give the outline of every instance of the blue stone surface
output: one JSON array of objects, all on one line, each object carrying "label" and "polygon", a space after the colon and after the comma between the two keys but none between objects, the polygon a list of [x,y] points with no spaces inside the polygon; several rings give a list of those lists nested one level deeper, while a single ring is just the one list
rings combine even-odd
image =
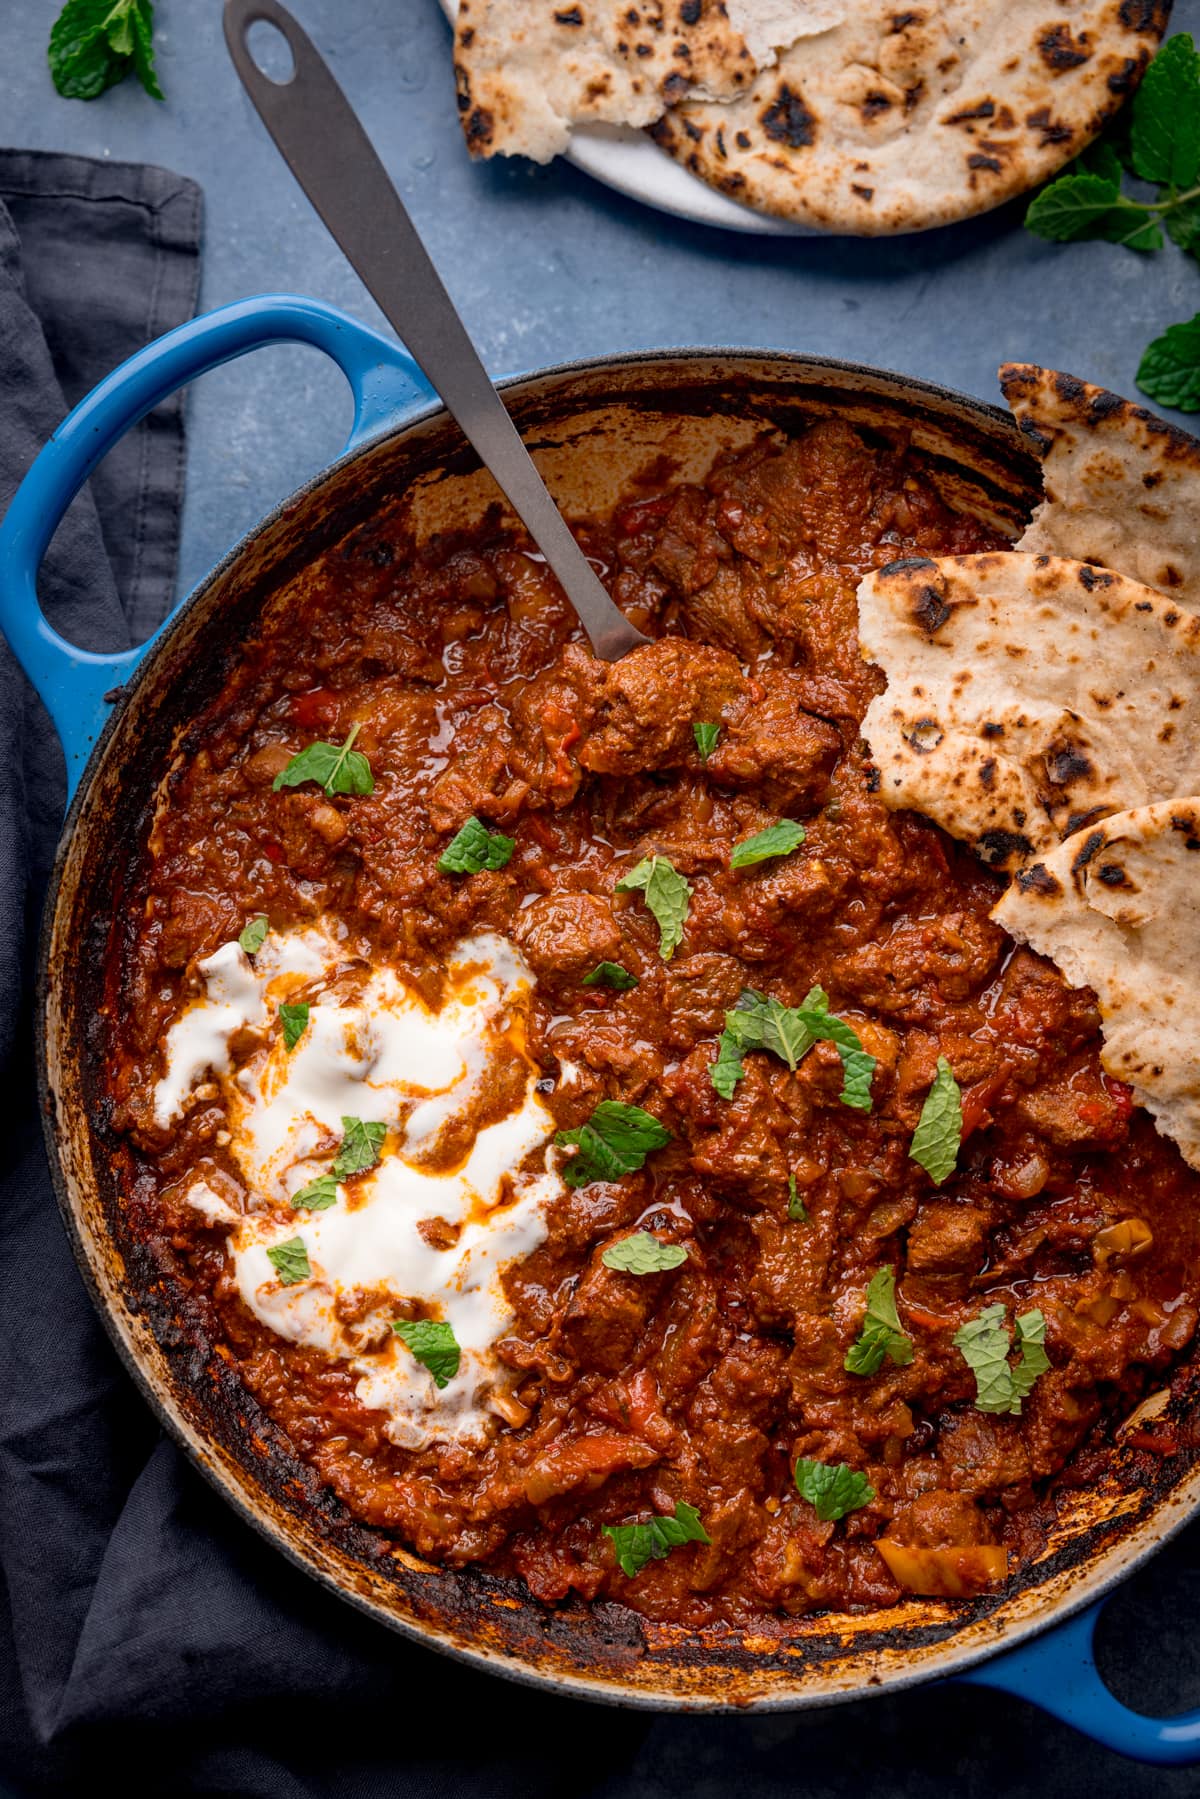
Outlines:
[{"label": "blue stone surface", "polygon": [[[490,368],[497,373],[630,348],[696,344],[784,348],[867,361],[997,399],[996,366],[1007,357],[1044,362],[1132,395],[1138,357],[1151,336],[1200,310],[1200,269],[1172,246],[1150,259],[1102,243],[1052,247],[1020,230],[1021,202],[957,228],[896,240],[755,239],[678,221],[614,194],[568,165],[470,164],[458,133],[448,28],[435,0],[294,0],[294,10],[323,49],[398,184]],[[1063,1799],[1076,1795],[1182,1795],[1198,1791],[1195,1772],[1151,1772],[1098,1749],[1015,1700],[976,1690],[944,1687],[794,1718],[647,1720],[630,1734],[626,1776],[591,1783],[586,1743],[563,1744],[564,1791],[625,1799],[790,1795]],[[203,301],[206,307],[264,290],[309,292],[380,324],[374,307],[301,195],[242,93],[224,51],[218,0],[158,0],[159,66],[167,103],[156,106],[130,81],[91,105],[56,98],[43,52],[58,0],[5,0],[0,85],[0,136],[13,145],[159,163],[198,179],[208,202]],[[351,413],[339,374],[310,351],[273,349],[206,377],[190,398],[191,445],[180,589],[191,587],[240,533],[339,450]],[[1111,1606],[1101,1631],[1101,1661],[1126,1701],[1162,1713],[1200,1702],[1200,1540],[1195,1527]],[[1175,28],[1200,30],[1200,0],[1177,0]],[[383,1775],[374,1792],[399,1790]]]}]

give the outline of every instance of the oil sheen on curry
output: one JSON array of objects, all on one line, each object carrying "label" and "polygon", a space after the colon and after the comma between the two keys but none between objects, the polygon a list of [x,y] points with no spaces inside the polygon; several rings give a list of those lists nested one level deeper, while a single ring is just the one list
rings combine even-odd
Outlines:
[{"label": "oil sheen on curry", "polygon": [[765,1624],[812,1610],[890,1608],[911,1592],[962,1598],[1003,1588],[1038,1552],[1061,1491],[1102,1474],[1123,1420],[1164,1383],[1197,1327],[1197,1178],[1100,1064],[1096,1003],[988,919],[1004,882],[920,816],[884,809],[858,727],[883,678],[859,656],[854,590],[865,572],[901,559],[999,547],[990,529],[948,509],[917,452],[829,420],[719,462],[703,486],[650,484],[580,535],[620,606],[654,641],[613,666],[593,659],[546,567],[498,520],[415,549],[398,514],[355,531],[274,608],[177,747],[110,951],[111,1115],[130,1229],[199,1304],[214,1342],[300,1457],[353,1515],[429,1561],[520,1576],[541,1602],[608,1597],[662,1622]]}]

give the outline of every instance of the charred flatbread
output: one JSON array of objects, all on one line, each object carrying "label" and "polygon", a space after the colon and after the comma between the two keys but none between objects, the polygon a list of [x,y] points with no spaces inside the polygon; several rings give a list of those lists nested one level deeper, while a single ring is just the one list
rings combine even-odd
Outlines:
[{"label": "charred flatbread", "polygon": [[902,8],[891,0],[847,0],[839,24],[789,47],[732,103],[692,100],[672,107],[652,130],[657,142],[694,173],[738,202],[824,231],[867,235],[922,230],[986,210],[1050,176],[1099,132],[1137,81],[1161,39],[1171,7],[1163,0],[936,0]]},{"label": "charred flatbread", "polygon": [[991,553],[895,563],[865,578],[858,590],[862,652],[885,671],[888,687],[872,701],[862,726],[887,804],[922,811],[998,868],[1019,868],[1107,814],[1200,790],[1200,618],[1155,591],[1115,572],[1067,559],[1019,552]]},{"label": "charred flatbread", "polygon": [[1173,1138],[1191,1167],[1200,1168],[1200,1060],[1196,1055],[1195,950],[1200,937],[1200,798],[1168,799],[1113,815],[1074,836],[1020,872],[991,914],[1009,933],[1052,960],[1075,986],[1093,988],[1099,1001],[1105,1045],[1101,1060],[1110,1074],[1128,1083],[1163,1133]]},{"label": "charred flatbread", "polygon": [[1145,408],[1069,375],[1027,364],[1009,363],[1000,368],[1001,387],[1019,425],[1043,461],[1044,498],[1017,548],[1071,557],[1115,569],[1200,610],[1200,441]]},{"label": "charred flatbread", "polygon": [[581,123],[651,124],[672,103],[694,93],[726,101],[749,89],[760,69],[775,61],[775,47],[839,19],[843,0],[577,0],[460,0],[456,25],[455,61],[460,119],[473,155],[522,154],[543,163],[566,148],[572,126]]}]

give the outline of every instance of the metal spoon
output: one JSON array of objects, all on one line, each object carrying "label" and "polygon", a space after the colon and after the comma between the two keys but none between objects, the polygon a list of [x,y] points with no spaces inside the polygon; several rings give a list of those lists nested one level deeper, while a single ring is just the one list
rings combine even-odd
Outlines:
[{"label": "metal spoon", "polygon": [[[224,29],[229,52],[244,87],[277,146],[315,210],[446,405],[534,539],[576,611],[598,657],[612,661],[648,640],[619,612],[577,544],[530,457],[396,191],[354,111],[308,36],[277,0],[225,0]],[[256,21],[273,25],[287,41],[295,67],[289,80],[275,81],[259,70],[247,46],[247,31]]]}]

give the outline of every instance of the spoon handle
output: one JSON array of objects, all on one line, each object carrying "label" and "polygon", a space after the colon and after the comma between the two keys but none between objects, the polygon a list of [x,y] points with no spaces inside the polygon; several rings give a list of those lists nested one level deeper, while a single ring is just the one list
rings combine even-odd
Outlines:
[{"label": "spoon handle", "polygon": [[[277,0],[225,0],[224,27],[229,53],[248,95],[308,199],[519,515],[575,608],[598,657],[613,661],[646,640],[615,606],[569,530],[490,379],[400,197],[351,106],[309,37]],[[290,80],[276,81],[262,73],[247,46],[247,29],[257,21],[272,25],[286,38],[295,66]]]}]

